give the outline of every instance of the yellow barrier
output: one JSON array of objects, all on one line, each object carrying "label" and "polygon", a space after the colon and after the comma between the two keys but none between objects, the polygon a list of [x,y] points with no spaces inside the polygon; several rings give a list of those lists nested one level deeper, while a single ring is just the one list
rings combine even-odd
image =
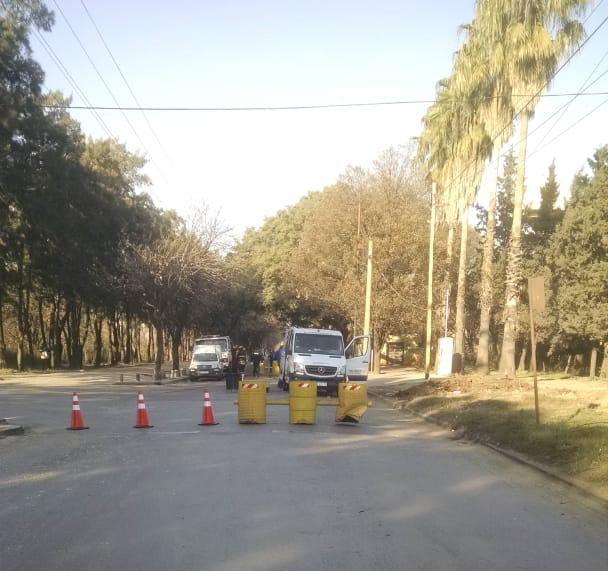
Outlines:
[{"label": "yellow barrier", "polygon": [[317,388],[316,383],[305,381],[289,381],[289,412],[290,424],[306,424],[311,425],[316,423]]},{"label": "yellow barrier", "polygon": [[362,383],[356,383],[348,382],[339,384],[338,398],[339,402],[336,411],[336,422],[358,422],[366,411],[368,407],[367,394],[367,385]]},{"label": "yellow barrier", "polygon": [[267,385],[266,381],[257,381],[253,382],[245,381],[239,381],[238,411],[239,424],[266,424],[266,391]]}]

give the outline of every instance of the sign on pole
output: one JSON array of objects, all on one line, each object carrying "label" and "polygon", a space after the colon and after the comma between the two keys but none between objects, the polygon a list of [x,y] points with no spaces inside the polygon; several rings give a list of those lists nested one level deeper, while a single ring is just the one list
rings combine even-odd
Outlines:
[{"label": "sign on pole", "polygon": [[529,290],[529,300],[531,309],[537,312],[541,312],[545,310],[545,298],[544,277],[542,276],[528,278]]}]

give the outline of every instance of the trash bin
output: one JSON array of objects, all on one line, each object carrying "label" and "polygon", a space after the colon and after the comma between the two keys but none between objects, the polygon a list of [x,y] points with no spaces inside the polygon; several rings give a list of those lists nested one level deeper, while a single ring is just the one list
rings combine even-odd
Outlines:
[{"label": "trash bin", "polygon": [[238,401],[238,415],[240,424],[266,424],[266,395],[267,381],[259,381],[251,382],[239,381],[238,388],[239,388]]},{"label": "trash bin", "polygon": [[289,381],[289,416],[290,424],[306,424],[311,425],[316,423],[317,390],[316,383],[308,381]]},{"label": "trash bin", "polygon": [[352,422],[357,423],[366,411],[368,407],[367,394],[367,385],[364,383],[357,383],[348,382],[344,383],[340,383],[338,393],[339,403],[336,409],[336,422]]}]

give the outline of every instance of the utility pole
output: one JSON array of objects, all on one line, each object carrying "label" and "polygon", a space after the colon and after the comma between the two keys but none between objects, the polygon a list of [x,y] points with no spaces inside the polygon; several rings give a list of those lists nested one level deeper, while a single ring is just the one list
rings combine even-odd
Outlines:
[{"label": "utility pole", "polygon": [[363,334],[368,336],[370,332],[371,312],[371,300],[372,278],[372,267],[373,245],[372,240],[369,238],[368,245],[367,274],[366,279],[365,311],[364,320],[364,329]]},{"label": "utility pole", "polygon": [[[361,206],[360,191],[359,194],[357,223],[357,234],[354,254],[356,262],[356,273],[357,285],[359,284],[360,266],[361,257],[360,254],[360,248],[361,244],[360,240],[361,234]],[[353,335],[357,335],[359,330],[359,314],[360,306],[356,303],[355,303],[353,319]]]},{"label": "utility pole", "polygon": [[432,291],[433,283],[433,265],[434,247],[435,225],[436,211],[435,213],[436,191],[436,183],[432,182],[431,203],[430,237],[429,246],[429,258],[428,273],[427,296],[427,309],[426,332],[425,363],[425,379],[430,379],[430,374],[432,326],[433,293]]}]

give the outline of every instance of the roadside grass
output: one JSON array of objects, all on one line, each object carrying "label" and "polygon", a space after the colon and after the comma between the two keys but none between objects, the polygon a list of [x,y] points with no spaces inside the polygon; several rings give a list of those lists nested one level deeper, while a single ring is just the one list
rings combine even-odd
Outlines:
[{"label": "roadside grass", "polygon": [[475,377],[453,378],[416,385],[398,393],[397,398],[408,407],[442,421],[455,429],[461,429],[467,437],[484,441],[522,453],[535,460],[559,469],[566,474],[589,483],[608,499],[608,382],[576,378],[552,378],[545,376],[539,387],[541,424],[536,426],[532,382],[522,379],[507,381],[491,377]]}]

